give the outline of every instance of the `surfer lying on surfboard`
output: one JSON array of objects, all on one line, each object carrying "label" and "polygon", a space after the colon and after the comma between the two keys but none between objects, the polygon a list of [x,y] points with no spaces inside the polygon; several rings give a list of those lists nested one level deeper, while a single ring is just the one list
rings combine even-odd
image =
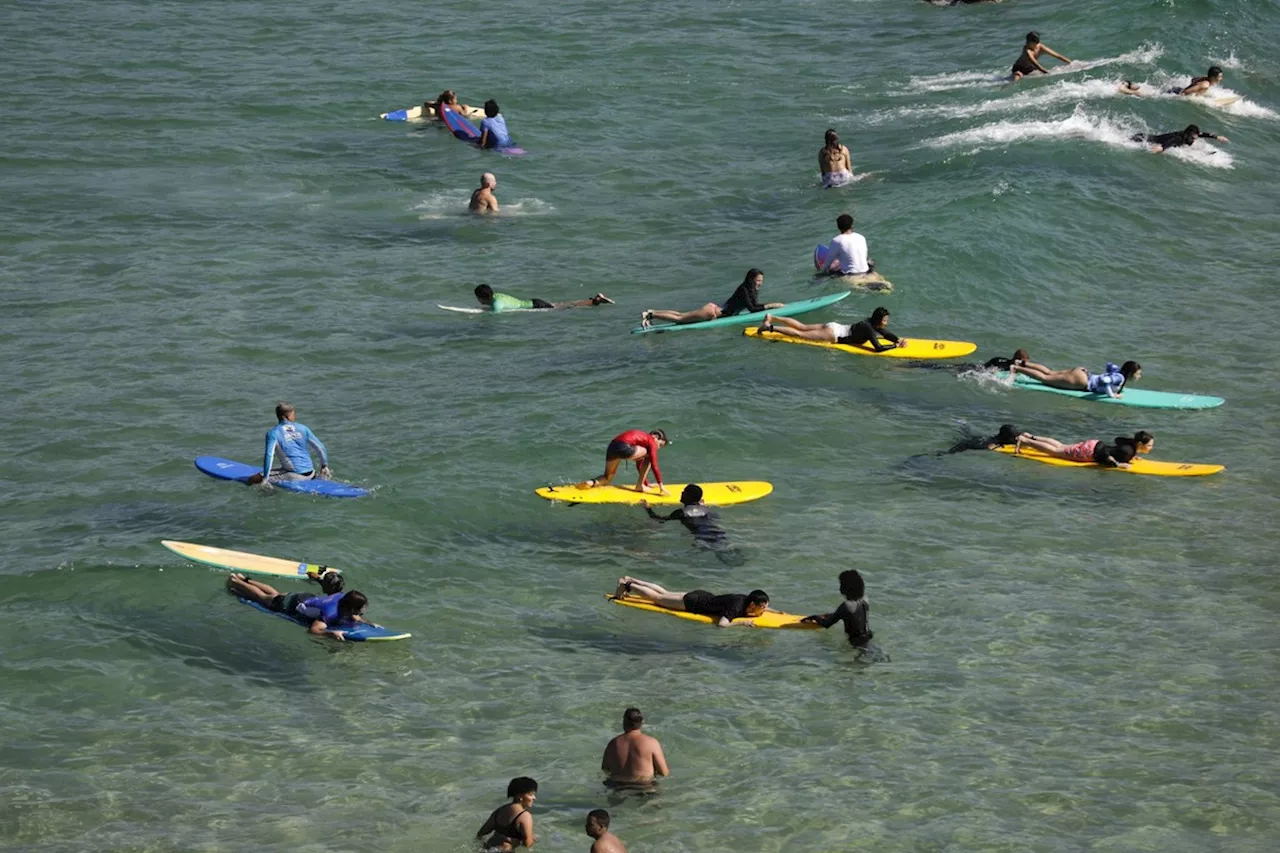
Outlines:
[{"label": "surfer lying on surfboard", "polygon": [[746,274],[743,281],[724,303],[708,303],[698,309],[685,312],[665,310],[645,310],[642,314],[641,327],[647,328],[657,319],[681,325],[733,316],[740,313],[751,313],[784,307],[785,303],[759,303],[758,298],[764,279],[763,271],[752,267]]},{"label": "surfer lying on surfboard", "polygon": [[[824,324],[804,324],[792,318],[767,315],[758,330],[814,341],[857,346],[870,345],[876,353],[906,346],[907,339],[900,338],[886,329],[890,313],[885,307],[876,307],[870,317],[855,324],[847,325],[833,322]],[[886,345],[881,339],[891,342]]]},{"label": "surfer lying on surfboard", "polygon": [[1025,445],[1060,459],[1076,462],[1097,464],[1104,467],[1129,468],[1132,460],[1141,454],[1149,454],[1154,446],[1154,437],[1150,432],[1140,431],[1129,437],[1117,437],[1114,445],[1107,445],[1099,439],[1092,439],[1067,445],[1057,439],[1035,436],[1025,433],[1018,436],[1014,444],[1014,453],[1018,454]]},{"label": "surfer lying on surfboard", "polygon": [[757,589],[745,595],[739,594],[716,595],[704,590],[695,590],[685,593],[669,591],[657,584],[629,577],[619,578],[614,597],[634,596],[642,598],[661,608],[674,611],[694,613],[712,618],[718,627],[730,627],[738,625],[752,625],[754,618],[768,611],[769,597],[764,591]]},{"label": "surfer lying on surfboard", "polygon": [[1141,364],[1131,360],[1118,367],[1113,363],[1107,362],[1102,373],[1089,373],[1085,367],[1077,367],[1065,370],[1053,370],[1037,363],[1013,364],[1009,367],[1011,375],[1023,374],[1052,387],[1106,395],[1113,398],[1120,397],[1125,386],[1141,377]]},{"label": "surfer lying on surfboard", "polygon": [[1158,134],[1136,134],[1131,137],[1132,141],[1149,143],[1152,153],[1161,153],[1170,148],[1192,146],[1199,138],[1206,138],[1225,143],[1230,142],[1227,137],[1207,132],[1202,132],[1196,124],[1186,126],[1185,130]]},{"label": "surfer lying on surfboard", "polygon": [[480,284],[473,291],[479,303],[495,313],[513,310],[546,309],[564,309],[578,307],[598,306],[602,304],[616,304],[601,292],[588,299],[571,301],[551,302],[536,298],[527,301],[507,294],[494,292],[488,284]]},{"label": "surfer lying on surfboard", "polygon": [[256,603],[273,612],[287,615],[294,619],[311,620],[308,633],[315,635],[327,634],[339,640],[345,640],[345,630],[360,622],[367,622],[362,617],[368,603],[367,598],[359,591],[342,592],[344,581],[342,575],[334,570],[328,570],[315,577],[325,593],[322,597],[303,592],[282,594],[271,586],[238,573],[231,574],[226,581],[227,590],[239,597]]},{"label": "surfer lying on surfboard", "polygon": [[1220,85],[1224,77],[1222,68],[1218,66],[1212,66],[1207,69],[1206,75],[1192,78],[1188,86],[1184,88],[1172,88],[1169,93],[1185,96],[1192,96],[1205,95],[1212,86]]},{"label": "surfer lying on surfboard", "polygon": [[606,470],[601,476],[576,484],[576,488],[584,490],[600,486],[609,486],[623,460],[635,462],[638,474],[636,492],[649,492],[647,481],[650,467],[654,473],[658,494],[667,495],[662,483],[662,477],[658,464],[658,449],[670,444],[664,430],[656,429],[646,432],[636,428],[617,435],[609,444],[606,450]]}]

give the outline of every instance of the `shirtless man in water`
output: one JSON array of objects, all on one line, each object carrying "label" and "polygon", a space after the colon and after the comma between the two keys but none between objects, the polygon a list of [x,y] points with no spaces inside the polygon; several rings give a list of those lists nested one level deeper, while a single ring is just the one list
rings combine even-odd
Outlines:
[{"label": "shirtless man in water", "polygon": [[1048,70],[1043,67],[1038,60],[1041,53],[1045,53],[1067,64],[1071,63],[1070,59],[1056,52],[1041,42],[1038,33],[1033,31],[1027,34],[1025,43],[1021,53],[1011,69],[1011,81],[1016,82],[1024,76],[1037,72],[1048,74]]},{"label": "shirtless man in water", "polygon": [[669,771],[661,745],[656,738],[642,733],[643,715],[638,708],[629,708],[624,712],[623,721],[624,732],[611,740],[604,751],[601,768],[610,775],[606,785],[623,785],[648,784],[654,781],[655,776],[668,776]]},{"label": "shirtless man in water", "polygon": [[499,205],[493,190],[497,184],[496,176],[492,173],[482,173],[480,187],[472,193],[469,205],[469,212],[480,215],[499,214]]},{"label": "shirtless man in water", "polygon": [[850,153],[847,147],[841,144],[837,132],[833,129],[828,129],[825,134],[825,145],[818,153],[818,159],[824,189],[845,185],[853,179]]}]

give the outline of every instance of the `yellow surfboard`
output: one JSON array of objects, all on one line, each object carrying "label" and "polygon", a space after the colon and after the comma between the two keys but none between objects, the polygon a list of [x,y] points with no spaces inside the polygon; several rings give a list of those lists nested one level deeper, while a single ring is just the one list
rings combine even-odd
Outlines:
[{"label": "yellow surfboard", "polygon": [[[549,500],[578,504],[601,504],[606,503],[637,504],[643,500],[652,505],[679,506],[680,496],[686,484],[674,484],[668,483],[664,486],[668,493],[664,496],[652,491],[643,493],[631,486],[621,487],[613,485],[580,490],[573,484],[546,487],[535,490],[537,495]],[[757,481],[700,483],[706,504],[720,506],[749,502],[765,497],[773,491],[772,483]]]},{"label": "yellow surfboard", "polygon": [[[1017,456],[1056,466],[1090,468],[1136,474],[1160,476],[1204,476],[1218,473],[1226,468],[1222,465],[1168,462],[1151,460],[1144,457],[1135,458],[1128,469],[1104,467],[1092,462],[1087,463],[1062,459],[1032,448],[1023,448]],[[1015,448],[1008,446],[996,448],[998,452],[1013,454]]]},{"label": "yellow surfboard", "polygon": [[776,341],[820,347],[860,355],[878,357],[917,359],[945,359],[959,357],[971,354],[977,349],[976,343],[957,341],[948,341],[906,337],[907,345],[877,353],[869,346],[855,346],[806,340],[773,332],[761,332],[755,327],[744,329],[743,335]]},{"label": "yellow surfboard", "polygon": [[[619,598],[612,595],[604,596],[616,604],[643,610],[660,613],[704,624],[713,624],[714,620],[710,617],[685,611],[678,611],[662,608],[642,598],[634,596],[626,596]],[[750,627],[772,629],[799,629],[803,630],[820,629],[820,625],[800,622],[804,617],[799,615],[773,611],[767,611],[759,617],[754,617]]]},{"label": "yellow surfboard", "polygon": [[330,567],[264,556],[192,543],[169,540],[162,540],[161,544],[173,552],[189,560],[214,567],[247,573],[294,578],[305,578],[308,572],[317,572]]},{"label": "yellow surfboard", "polygon": [[893,292],[893,284],[876,271],[860,275],[829,276],[832,280],[855,290],[882,292]]}]

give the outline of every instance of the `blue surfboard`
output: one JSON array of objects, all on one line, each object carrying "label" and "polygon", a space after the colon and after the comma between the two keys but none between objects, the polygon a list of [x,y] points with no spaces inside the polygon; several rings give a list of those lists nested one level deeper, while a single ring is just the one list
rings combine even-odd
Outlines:
[{"label": "blue surfboard", "polygon": [[820,273],[829,273],[831,260],[829,256],[829,250],[827,245],[818,245],[815,250],[813,258],[815,269]]},{"label": "blue surfboard", "polygon": [[[442,118],[446,125],[456,138],[465,142],[478,145],[482,132],[468,119],[446,106],[441,108]],[[524,149],[513,146],[491,149],[507,155],[521,155],[525,153]]]},{"label": "blue surfboard", "polygon": [[385,113],[381,116],[384,120],[391,121],[399,121],[404,122],[409,120],[408,117],[409,108],[405,108],[403,109],[395,110]]},{"label": "blue surfboard", "polygon": [[[358,486],[331,480],[313,479],[314,480],[272,482],[273,486],[290,491],[324,496],[349,498],[366,496],[371,492]],[[228,480],[246,483],[251,476],[260,472],[260,468],[235,461],[213,456],[199,456],[193,462],[199,471],[217,479]]]},{"label": "blue surfboard", "polygon": [[702,329],[729,326],[749,326],[762,320],[766,314],[777,316],[790,317],[827,307],[849,296],[849,291],[786,303],[783,307],[764,311],[743,313],[711,320],[683,324],[667,323],[656,324],[645,327],[636,327],[631,330],[631,334],[659,333],[682,330]]},{"label": "blue surfboard", "polygon": [[[344,636],[347,641],[363,642],[372,641],[386,641],[407,639],[411,637],[410,633],[391,630],[382,626],[366,623],[357,623],[353,628],[344,631]],[[303,618],[281,612],[273,611],[255,601],[237,596],[237,600],[262,612],[285,619],[306,628],[310,627],[311,621]]]}]

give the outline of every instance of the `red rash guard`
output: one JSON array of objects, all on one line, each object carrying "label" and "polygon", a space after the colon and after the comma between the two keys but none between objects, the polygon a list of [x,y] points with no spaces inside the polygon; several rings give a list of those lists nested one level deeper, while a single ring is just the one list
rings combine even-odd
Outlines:
[{"label": "red rash guard", "polygon": [[663,486],[662,476],[658,464],[658,448],[656,438],[651,434],[642,430],[634,429],[625,432],[615,437],[614,441],[621,442],[646,449],[654,477],[658,486]]}]

